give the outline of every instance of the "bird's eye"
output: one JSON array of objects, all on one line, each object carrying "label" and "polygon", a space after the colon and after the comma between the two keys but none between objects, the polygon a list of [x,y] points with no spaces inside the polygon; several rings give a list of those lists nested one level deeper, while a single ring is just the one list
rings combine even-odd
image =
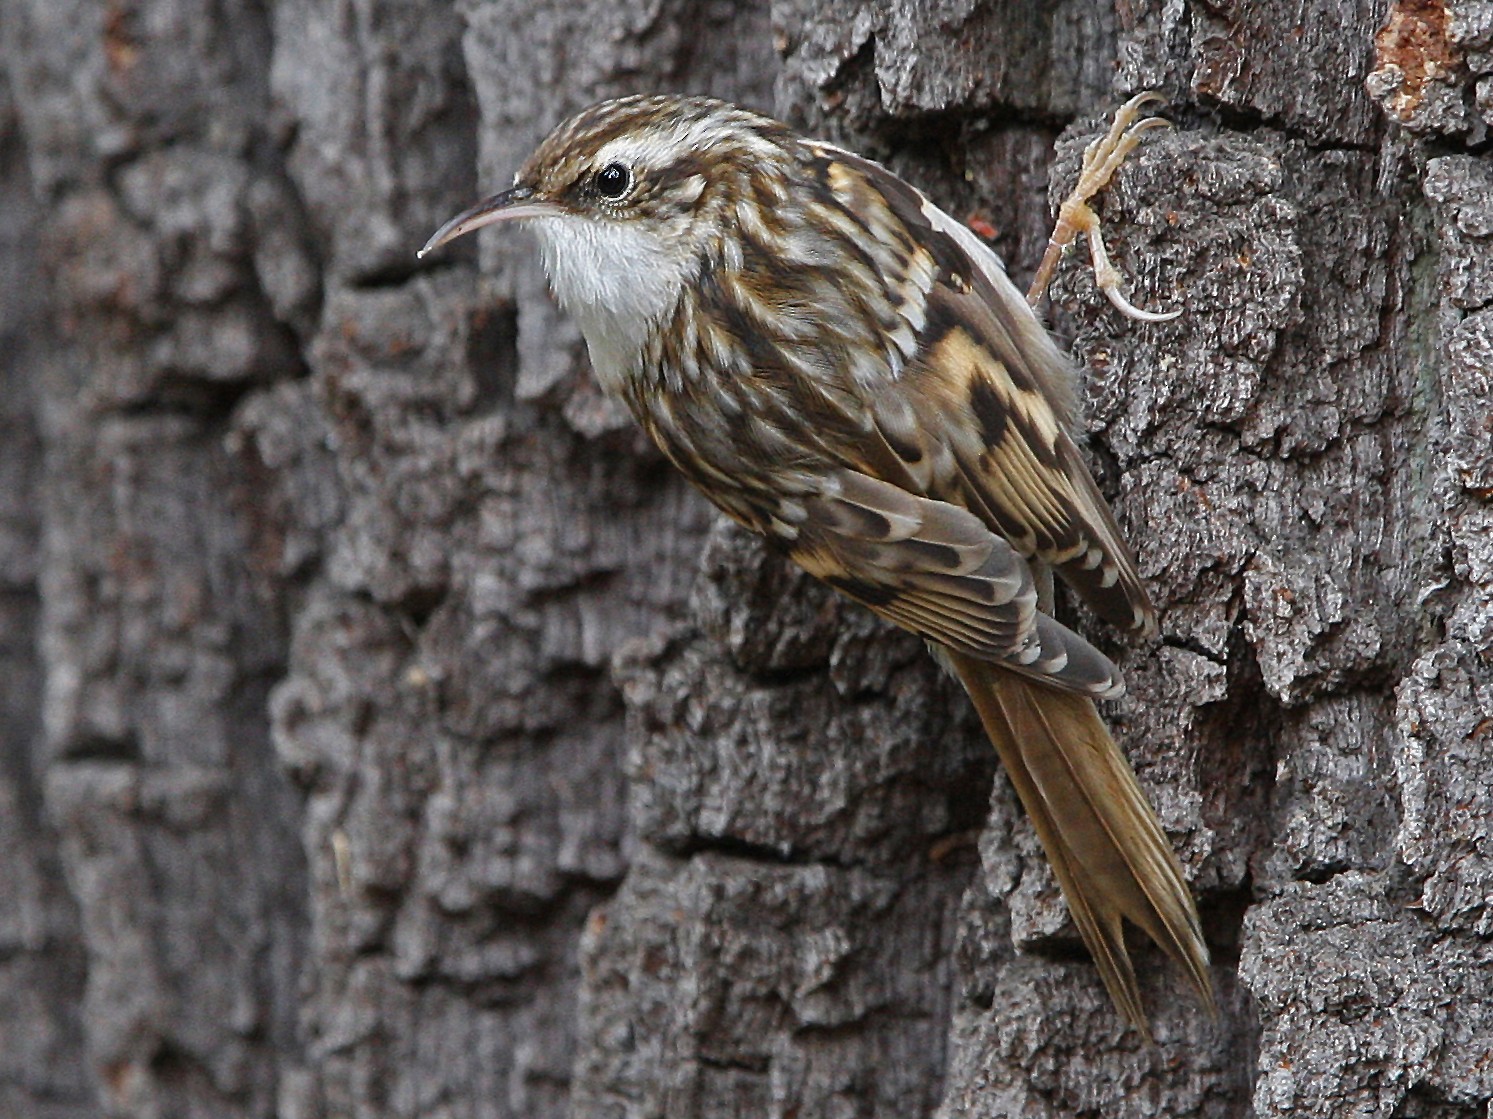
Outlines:
[{"label": "bird's eye", "polygon": [[596,189],[602,197],[614,200],[621,198],[631,186],[632,178],[628,168],[620,163],[615,162],[607,165],[595,173],[593,180]]}]

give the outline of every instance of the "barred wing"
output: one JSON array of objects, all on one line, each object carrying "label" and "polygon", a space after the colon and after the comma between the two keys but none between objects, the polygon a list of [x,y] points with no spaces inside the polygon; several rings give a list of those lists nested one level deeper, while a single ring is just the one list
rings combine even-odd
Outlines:
[{"label": "barred wing", "polygon": [[966,509],[910,493],[904,488],[847,469],[832,476],[828,490],[804,502],[805,514],[789,554],[802,567],[884,618],[935,643],[983,661],[994,662],[1054,686],[1095,698],[1112,698],[1124,690],[1118,669],[1087,641],[1037,609],[1037,595],[1028,562]]}]

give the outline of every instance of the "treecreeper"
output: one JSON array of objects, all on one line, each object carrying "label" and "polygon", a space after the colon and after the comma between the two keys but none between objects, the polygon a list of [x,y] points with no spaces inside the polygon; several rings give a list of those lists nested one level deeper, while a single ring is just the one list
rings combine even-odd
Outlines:
[{"label": "treecreeper", "polygon": [[[623,401],[672,463],[721,510],[850,599],[920,636],[965,686],[1041,841],[1074,921],[1117,1008],[1140,1032],[1150,1032],[1122,930],[1128,918],[1173,957],[1210,1012],[1214,1008],[1207,953],[1190,887],[1154,812],[1094,705],[1124,691],[1120,672],[1107,656],[1050,614],[1054,572],[1105,622],[1153,637],[1157,619],[1128,547],[1075,446],[1076,372],[989,247],[915,188],[876,163],[800,134],[772,119],[713,99],[656,95],[606,100],[559,124],[518,171],[512,186],[451,219],[420,254],[488,224],[517,220],[535,231],[554,295],[581,328],[600,383]],[[1064,244],[1086,231],[1101,287],[1133,317],[1156,319],[1125,301],[1087,204],[1154,117],[1134,122],[1148,94],[1123,108],[1108,136],[1088,150],[1078,191],[1065,204],[1031,299],[1035,303]]]}]

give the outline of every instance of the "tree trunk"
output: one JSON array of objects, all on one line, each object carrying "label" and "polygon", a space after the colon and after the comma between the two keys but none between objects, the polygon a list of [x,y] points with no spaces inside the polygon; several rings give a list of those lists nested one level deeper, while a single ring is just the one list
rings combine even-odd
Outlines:
[{"label": "tree trunk", "polygon": [[[1493,543],[1493,14],[1474,0],[1014,4],[681,0],[347,0],[0,0],[0,844],[0,1114],[30,1117],[602,1117],[1493,1116]],[[550,304],[527,237],[493,235],[417,264],[412,251],[451,212],[502,184],[553,122],[593,99],[636,89],[705,92],[753,104],[889,164],[956,214],[989,222],[1017,281],[1028,278],[1100,115],[1148,87],[1166,94],[1175,128],[1149,134],[1101,201],[1108,243],[1139,305],[1186,311],[1160,326],[1120,319],[1075,251],[1060,273],[1051,318],[1084,369],[1090,457],[1163,615],[1159,643],[1121,642],[1075,605],[1064,609],[1125,668],[1131,692],[1108,712],[1199,893],[1222,1011],[1210,1021],[1151,947],[1135,943],[1157,1044],[1124,1030],[1080,945],[1032,834],[963,697],[912,640],[835,597],[715,518],[595,385],[573,327]]]}]

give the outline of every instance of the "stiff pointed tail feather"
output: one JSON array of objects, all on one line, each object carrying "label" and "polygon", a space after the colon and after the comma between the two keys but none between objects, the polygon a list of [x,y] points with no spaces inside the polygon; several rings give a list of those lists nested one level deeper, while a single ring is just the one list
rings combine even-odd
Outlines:
[{"label": "stiff pointed tail feather", "polygon": [[1179,863],[1129,765],[1089,699],[1033,682],[1012,672],[957,654],[951,654],[952,664],[970,696],[1045,849],[1074,920],[1116,1006],[1131,1024],[1148,1037],[1149,1027],[1122,934],[1125,918],[1139,926],[1180,965],[1210,1013],[1217,1013],[1207,967],[1209,959],[1192,896]]}]

